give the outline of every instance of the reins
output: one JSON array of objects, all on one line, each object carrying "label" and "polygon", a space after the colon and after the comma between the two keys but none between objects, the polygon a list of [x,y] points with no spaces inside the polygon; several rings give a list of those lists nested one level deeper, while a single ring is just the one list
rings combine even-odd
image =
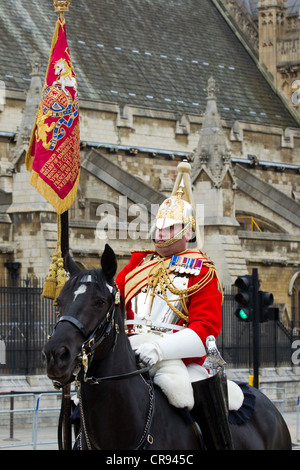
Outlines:
[{"label": "reins", "polygon": [[[112,303],[106,315],[106,316],[89,337],[82,345],[82,353],[81,358],[84,371],[84,376],[83,378],[84,382],[93,385],[97,385],[104,381],[108,380],[121,379],[143,374],[149,371],[151,367],[146,367],[132,371],[127,373],[110,376],[96,378],[92,376],[87,378],[87,373],[89,366],[92,361],[95,352],[99,345],[109,336],[112,331],[115,331],[115,336],[112,347],[112,350],[114,350],[117,340],[119,332],[119,325],[115,321],[115,312],[117,307],[120,303],[120,295],[118,290],[114,287]],[[105,324],[107,321],[107,326],[101,334],[101,331]],[[91,358],[89,364],[89,357]]]},{"label": "reins", "polygon": [[129,378],[138,375],[142,375],[148,372],[149,372],[150,367],[148,366],[143,368],[134,371],[122,374],[116,375],[97,378],[93,377],[94,376],[84,378],[84,382],[93,385],[97,385],[107,380],[115,380]]}]

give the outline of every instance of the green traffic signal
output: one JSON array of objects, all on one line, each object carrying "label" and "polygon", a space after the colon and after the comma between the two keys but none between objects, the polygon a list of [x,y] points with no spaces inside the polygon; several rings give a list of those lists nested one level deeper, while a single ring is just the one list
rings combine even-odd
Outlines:
[{"label": "green traffic signal", "polygon": [[234,283],[238,290],[237,294],[234,297],[235,302],[237,303],[237,307],[235,311],[235,315],[239,321],[246,322],[254,321],[254,314],[256,311],[256,320],[261,323],[270,320],[279,320],[279,309],[271,307],[274,301],[273,294],[268,292],[260,291],[259,288],[259,281],[254,283],[254,275],[244,275],[237,278]]},{"label": "green traffic signal", "polygon": [[235,310],[235,315],[239,320],[244,322],[248,322],[252,321],[253,317],[253,277],[250,275],[245,275],[237,278],[234,285],[238,288],[238,292],[234,298],[238,305],[236,312]]},{"label": "green traffic signal", "polygon": [[245,310],[241,309],[239,309],[237,313],[238,317],[243,320],[246,320],[248,317],[247,312],[246,314]]}]

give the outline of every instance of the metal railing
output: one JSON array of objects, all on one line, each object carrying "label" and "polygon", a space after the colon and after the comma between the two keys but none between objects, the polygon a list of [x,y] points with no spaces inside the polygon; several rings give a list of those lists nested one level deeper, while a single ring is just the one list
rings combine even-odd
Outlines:
[{"label": "metal railing", "polygon": [[285,402],[285,388],[281,387],[274,387],[264,386],[260,388],[260,391],[262,391],[279,410],[281,414],[284,412]]},{"label": "metal railing", "polygon": [[300,441],[300,396],[299,394],[297,399],[296,416],[296,441]]},{"label": "metal railing", "polygon": [[[45,374],[45,367],[42,356],[42,350],[48,339],[48,335],[52,332],[56,321],[56,316],[52,300],[41,298],[42,283],[19,279],[18,285],[8,286],[0,279],[0,373],[4,375],[28,375]],[[234,286],[224,286],[223,324],[221,333],[218,338],[218,346],[229,367],[252,367],[252,324],[239,322],[234,313],[236,306],[234,299],[235,290]],[[261,365],[271,367],[291,365],[292,349],[292,341],[297,338],[292,334],[293,328],[286,329],[279,321],[271,321],[260,324]],[[300,338],[300,329],[297,337]]]},{"label": "metal railing", "polygon": [[[6,444],[0,444],[0,449],[6,449],[20,447],[32,447],[32,450],[37,450],[37,447],[43,445],[57,445],[57,440],[38,440],[39,434],[39,428],[41,413],[56,413],[58,422],[60,406],[41,406],[41,402],[46,397],[61,397],[61,392],[43,392],[39,393],[12,393],[0,395],[0,424],[4,422],[3,418],[8,415],[9,431],[9,437],[1,440]],[[16,415],[21,414],[31,422],[31,440],[24,441],[16,438],[15,435],[15,429]],[[25,428],[22,424],[22,432],[26,434],[30,434],[30,426]],[[16,399],[21,400],[24,405],[20,407],[15,407]],[[9,409],[5,409],[4,399],[9,401]],[[7,427],[4,428],[6,431]]]},{"label": "metal railing", "polygon": [[[250,369],[253,365],[253,327],[252,322],[246,323],[238,320],[234,313],[237,306],[234,297],[237,291],[234,286],[223,286],[224,294],[222,328],[221,332],[217,340],[218,347],[228,367],[237,368],[241,367]],[[269,367],[290,366],[292,355],[292,343],[295,338],[287,328],[279,321],[270,321],[259,324],[260,344],[260,363],[262,367]]]},{"label": "metal railing", "polygon": [[255,220],[253,216],[238,216],[235,218],[240,219],[246,219],[250,220],[251,227],[251,231],[254,231],[254,227],[256,227],[259,232],[263,232],[262,231],[258,224]]},{"label": "metal railing", "polygon": [[42,280],[24,278],[12,285],[8,285],[4,279],[0,278],[0,337],[1,345],[0,372],[3,374],[24,375],[41,374],[45,373],[45,368],[43,363],[42,350],[51,332],[56,321],[56,317],[53,302],[41,296],[43,283]]}]

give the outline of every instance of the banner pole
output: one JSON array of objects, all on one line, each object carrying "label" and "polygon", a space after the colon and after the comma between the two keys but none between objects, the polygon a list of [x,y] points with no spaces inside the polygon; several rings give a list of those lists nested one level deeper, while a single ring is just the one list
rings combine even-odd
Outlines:
[{"label": "banner pole", "polygon": [[[69,383],[63,387],[62,392],[61,412],[62,426],[62,438],[60,442],[62,446],[63,450],[72,450],[72,432],[70,420],[71,412],[71,395],[70,397],[71,387]],[[62,258],[64,258],[69,250],[69,238],[68,215],[68,211],[61,214],[61,246]],[[68,11],[69,5],[69,1],[62,1],[54,0],[54,5],[55,11],[59,13],[61,21],[62,19],[63,21],[64,11]]]}]

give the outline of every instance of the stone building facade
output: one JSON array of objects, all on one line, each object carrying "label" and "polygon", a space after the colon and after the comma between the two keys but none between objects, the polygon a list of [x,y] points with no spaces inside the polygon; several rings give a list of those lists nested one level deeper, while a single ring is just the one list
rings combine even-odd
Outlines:
[{"label": "stone building facade", "polygon": [[[70,50],[79,85],[81,144],[81,176],[76,200],[69,212],[69,245],[77,264],[88,268],[96,266],[107,241],[117,253],[119,270],[128,262],[131,249],[146,249],[152,246],[149,230],[159,203],[171,192],[177,173],[177,164],[183,160],[190,161],[195,204],[199,207],[203,249],[215,262],[224,285],[231,285],[237,276],[258,268],[262,289],[273,293],[282,318],[287,323],[300,321],[300,127],[295,107],[276,90],[279,85],[266,76],[259,61],[253,59],[251,41],[233,28],[233,20],[224,14],[224,0],[211,2],[194,0],[142,2],[123,0],[112,5],[106,0],[98,2],[87,1],[79,7],[74,4],[66,15]],[[5,85],[5,96],[0,109],[0,274],[9,278],[14,265],[20,275],[37,278],[46,276],[56,241],[56,215],[50,205],[29,184],[29,175],[25,168],[25,154],[41,93],[47,55],[55,20],[50,6],[48,11],[33,10],[35,0],[30,7],[22,7],[23,21],[18,25],[15,11],[8,8],[10,1],[0,7],[5,27],[18,29],[20,36],[14,34],[14,41],[32,43],[32,51],[16,52],[17,69],[0,59],[0,79]],[[4,34],[0,44],[1,55],[8,46]],[[126,33],[117,18],[128,25]],[[22,62],[22,53],[31,60]],[[157,15],[164,7],[166,15]],[[94,30],[93,39],[90,34],[91,26]],[[209,14],[211,22],[204,21]]]},{"label": "stone building facade", "polygon": [[222,5],[231,18],[236,27],[240,30],[242,35],[254,54],[258,58],[261,65],[270,76],[274,84],[282,93],[286,99],[294,108],[299,115],[300,111],[299,104],[300,78],[300,0],[243,0],[239,1],[231,0],[222,0]]}]

